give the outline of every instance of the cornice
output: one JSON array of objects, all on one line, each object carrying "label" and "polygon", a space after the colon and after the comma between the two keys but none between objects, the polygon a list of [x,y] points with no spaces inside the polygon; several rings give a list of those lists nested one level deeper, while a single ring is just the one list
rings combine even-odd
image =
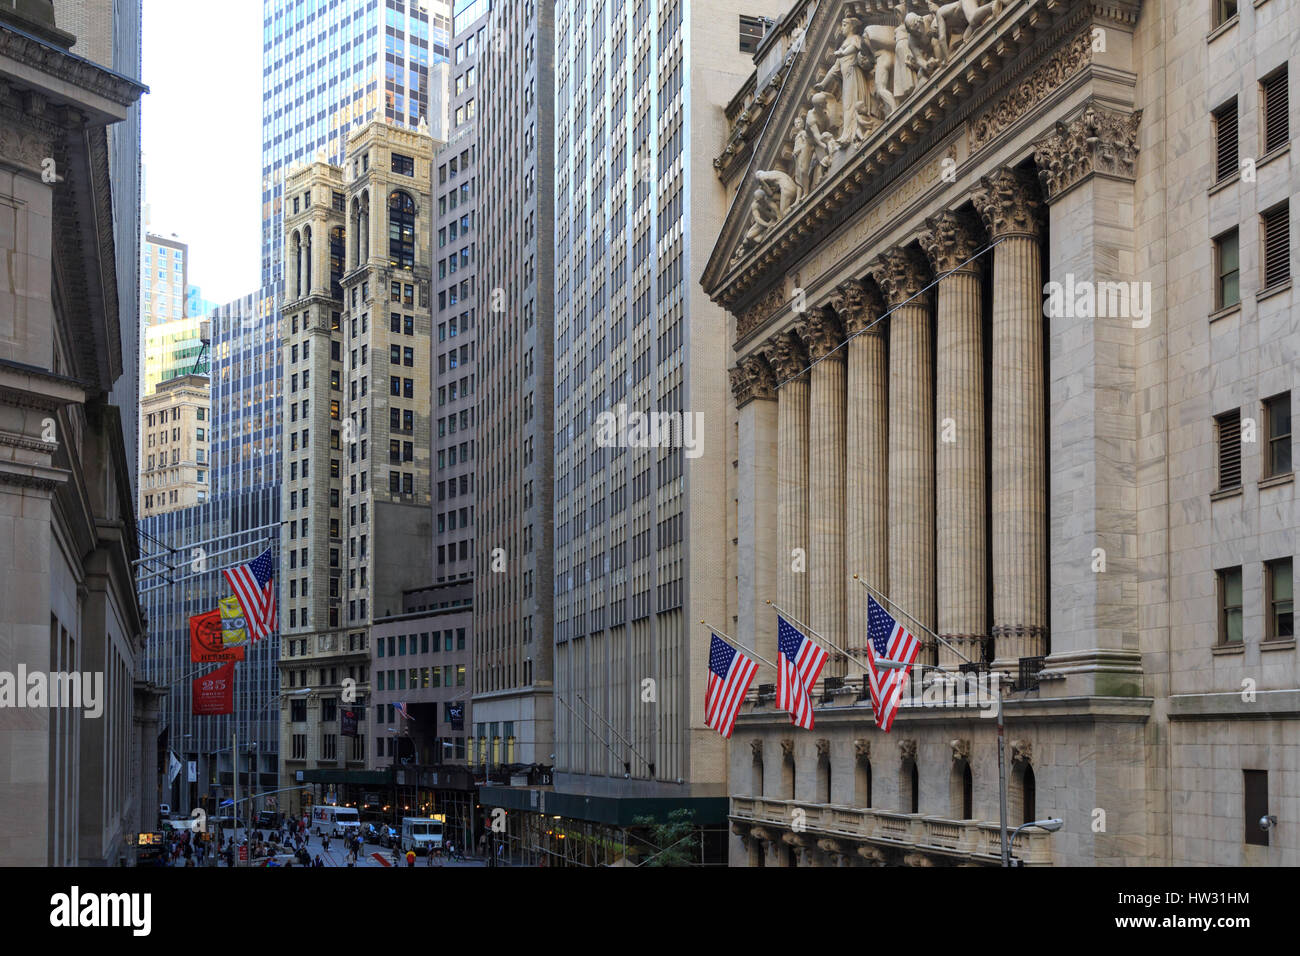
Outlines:
[{"label": "cornice", "polygon": [[149,88],[136,81],[4,24],[0,24],[0,57],[6,57],[122,106],[130,108]]}]

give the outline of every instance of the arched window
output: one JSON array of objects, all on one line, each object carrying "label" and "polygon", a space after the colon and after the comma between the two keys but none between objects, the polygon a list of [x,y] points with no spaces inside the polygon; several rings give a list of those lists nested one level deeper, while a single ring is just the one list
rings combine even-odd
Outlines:
[{"label": "arched window", "polygon": [[303,295],[302,280],[302,240],[301,233],[294,231],[292,239],[292,249],[291,264],[294,276],[294,283],[293,288],[295,298],[299,298]]},{"label": "arched window", "polygon": [[415,264],[415,203],[409,194],[402,191],[394,191],[389,198],[390,266],[397,268],[413,269]]},{"label": "arched window", "polygon": [[855,773],[855,806],[867,808],[872,807],[872,771],[870,759],[865,756],[859,756],[856,762]]},{"label": "arched window", "polygon": [[950,775],[950,803],[949,814],[952,818],[964,820],[973,819],[973,778],[969,759],[953,759]]},{"label": "arched window", "polygon": [[307,295],[311,295],[312,283],[312,233],[309,226],[304,231],[304,267],[303,272],[305,277],[303,285],[303,293]]},{"label": "arched window", "polygon": [[900,812],[909,813],[919,813],[919,773],[915,759],[907,758],[903,761],[900,771],[899,780]]},{"label": "arched window", "polygon": [[828,755],[821,755],[818,760],[817,771],[817,798],[827,804],[831,803],[831,767]]},{"label": "arched window", "polygon": [[341,279],[345,270],[345,230],[341,227],[336,227],[330,231],[330,296],[338,301],[343,298],[341,286]]},{"label": "arched window", "polygon": [[1024,770],[1022,781],[1022,823],[1028,823],[1036,820],[1036,783],[1032,765],[1026,764]]}]

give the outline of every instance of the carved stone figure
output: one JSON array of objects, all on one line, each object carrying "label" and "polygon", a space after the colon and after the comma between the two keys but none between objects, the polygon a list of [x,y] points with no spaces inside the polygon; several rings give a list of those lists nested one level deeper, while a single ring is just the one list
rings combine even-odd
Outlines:
[{"label": "carved stone figure", "polygon": [[778,211],[772,204],[772,200],[766,189],[761,186],[754,191],[750,207],[750,225],[738,250],[738,258],[760,244],[779,219]]},{"label": "carved stone figure", "polygon": [[945,3],[926,0],[934,17],[937,34],[938,54],[941,62],[946,61],[958,46],[969,41],[974,32],[987,20],[998,15],[1002,8],[1002,0],[981,3],[977,0],[955,0]]},{"label": "carved stone figure", "polygon": [[791,176],[780,170],[756,170],[755,177],[766,190],[775,202],[778,218],[784,217],[791,207],[797,200],[800,194],[799,186]]},{"label": "carved stone figure", "polygon": [[799,194],[796,201],[800,200],[812,190],[812,164],[814,153],[814,147],[808,132],[805,116],[797,116],[794,121],[791,149],[794,172],[794,179],[799,189]]},{"label": "carved stone figure", "polygon": [[826,92],[837,88],[842,115],[837,142],[843,147],[852,141],[859,106],[869,100],[869,93],[866,76],[863,72],[863,65],[869,65],[869,60],[864,60],[863,51],[865,42],[859,31],[861,23],[856,17],[847,16],[840,22],[841,45],[833,52],[835,62],[816,86],[819,91]]}]

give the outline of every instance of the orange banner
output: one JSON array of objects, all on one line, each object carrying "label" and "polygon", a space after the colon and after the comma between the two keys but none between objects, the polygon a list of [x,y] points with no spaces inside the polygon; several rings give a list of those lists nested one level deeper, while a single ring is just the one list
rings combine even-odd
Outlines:
[{"label": "orange banner", "polygon": [[224,645],[221,615],[216,609],[206,613],[189,618],[191,654],[191,663],[218,663],[243,661],[245,657],[245,646],[228,647]]}]

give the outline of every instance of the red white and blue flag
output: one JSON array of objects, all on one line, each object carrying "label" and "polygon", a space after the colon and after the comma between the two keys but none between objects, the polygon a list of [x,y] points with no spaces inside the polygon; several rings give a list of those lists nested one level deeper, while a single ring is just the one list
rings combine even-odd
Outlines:
[{"label": "red white and blue flag", "polygon": [[273,575],[272,552],[269,548],[250,563],[222,571],[242,607],[252,640],[257,640],[272,635],[276,628],[276,602]]},{"label": "red white and blue flag", "polygon": [[778,661],[777,706],[790,712],[792,723],[804,729],[813,729],[813,718],[811,692],[828,656],[826,651],[778,615]]},{"label": "red white and blue flag", "polygon": [[395,712],[405,719],[414,721],[414,718],[410,715],[405,706],[404,702],[394,702],[394,706]]},{"label": "red white and blue flag", "polygon": [[[869,685],[876,725],[885,732],[889,731],[899,708],[903,692],[907,684],[911,666],[918,655],[921,645],[919,641],[890,615],[874,598],[868,595],[868,645]],[[895,662],[905,666],[899,667],[877,666],[883,661]]]},{"label": "red white and blue flag", "polygon": [[706,691],[706,725],[716,730],[726,738],[730,737],[742,702],[757,672],[757,663],[715,635],[712,635]]}]

